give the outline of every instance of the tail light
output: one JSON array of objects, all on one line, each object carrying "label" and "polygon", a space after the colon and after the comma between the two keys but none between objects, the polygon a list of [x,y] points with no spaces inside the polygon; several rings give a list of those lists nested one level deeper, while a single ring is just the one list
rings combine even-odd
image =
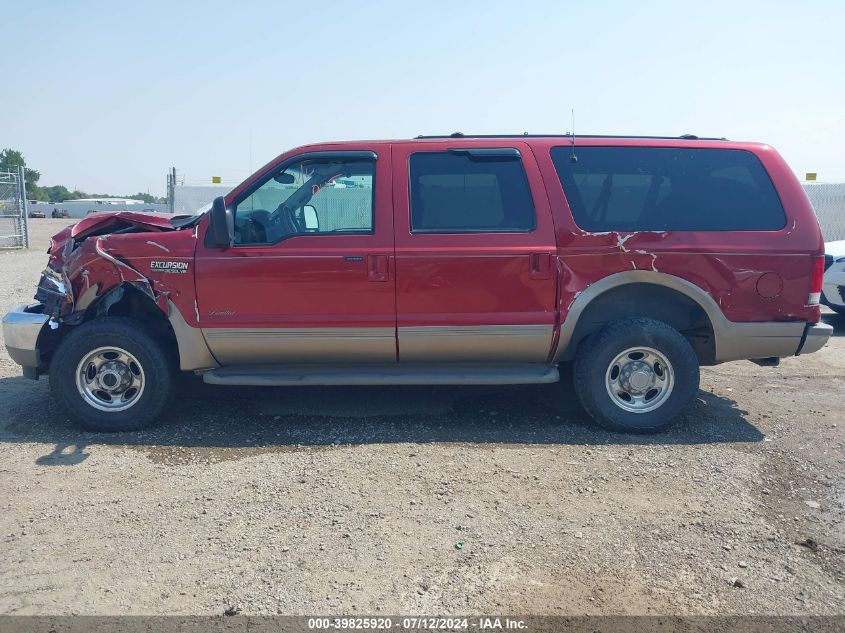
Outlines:
[{"label": "tail light", "polygon": [[825,258],[823,254],[818,256],[814,256],[812,264],[810,292],[807,305],[814,305],[819,304],[822,290],[824,271],[825,273]]}]

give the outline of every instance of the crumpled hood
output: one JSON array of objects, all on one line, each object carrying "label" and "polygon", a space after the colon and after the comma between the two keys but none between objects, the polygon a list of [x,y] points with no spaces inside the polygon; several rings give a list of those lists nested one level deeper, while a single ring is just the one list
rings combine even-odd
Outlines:
[{"label": "crumpled hood", "polygon": [[76,224],[72,226],[70,236],[75,239],[80,239],[92,234],[101,234],[118,230],[124,228],[134,227],[145,228],[151,231],[174,230],[170,220],[173,216],[164,216],[156,214],[120,211],[94,214],[86,217]]},{"label": "crumpled hood", "polygon": [[49,250],[51,267],[56,271],[60,271],[67,257],[73,249],[73,243],[93,235],[106,235],[122,229],[135,228],[152,232],[172,231],[176,230],[170,221],[174,216],[163,216],[155,214],[122,211],[93,214],[76,223],[67,227],[52,236]]}]

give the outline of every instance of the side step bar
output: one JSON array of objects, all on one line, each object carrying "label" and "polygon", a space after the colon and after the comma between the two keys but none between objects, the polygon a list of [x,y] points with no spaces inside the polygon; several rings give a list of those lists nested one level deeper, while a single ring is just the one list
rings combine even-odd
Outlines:
[{"label": "side step bar", "polygon": [[468,385],[524,384],[551,383],[559,381],[559,373],[556,366],[541,364],[466,365],[398,364],[387,365],[341,365],[331,366],[299,365],[277,366],[246,366],[226,367],[210,370],[202,374],[204,383],[222,385],[249,386],[350,385],[443,385],[447,384]]}]

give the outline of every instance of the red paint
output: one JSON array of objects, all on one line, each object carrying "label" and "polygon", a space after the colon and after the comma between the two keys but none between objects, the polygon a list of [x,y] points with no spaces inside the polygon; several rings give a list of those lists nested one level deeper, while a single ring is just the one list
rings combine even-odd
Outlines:
[{"label": "red paint", "polygon": [[[823,252],[823,239],[813,210],[797,178],[777,152],[766,144],[718,141],[645,139],[577,139],[577,146],[595,145],[706,148],[718,147],[750,151],[758,157],[770,175],[787,215],[786,225],[781,231],[725,231],[613,233],[604,235],[586,233],[576,226],[550,156],[551,147],[563,145],[563,139],[539,139],[531,143],[547,188],[557,227],[558,252],[566,281],[562,289],[562,303],[567,306],[584,287],[612,273],[632,269],[652,270],[652,264],[661,272],[683,278],[696,284],[715,298],[728,319],[739,322],[801,320],[816,323],[820,317],[820,307],[806,305],[813,257]],[[769,271],[783,278],[783,289],[777,301],[766,300],[757,293],[755,280]],[[617,243],[626,237],[622,249]]]},{"label": "red paint", "polygon": [[[243,246],[221,249],[198,244],[195,265],[198,304],[203,327],[276,328],[303,327],[395,327],[393,216],[391,198],[390,144],[348,143],[341,149],[373,151],[377,153],[375,179],[375,233],[370,235],[299,235],[269,246]],[[200,235],[204,234],[207,223],[205,218],[200,226]]]},{"label": "red paint", "polygon": [[[408,160],[411,153],[422,151],[442,151],[467,144],[451,140],[423,143],[412,141],[393,145],[394,180],[393,197],[396,231],[396,259],[397,279],[396,298],[398,326],[489,325],[554,325],[556,318],[556,279],[549,275],[532,278],[532,262],[539,262],[538,257],[555,253],[555,230],[544,186],[530,150],[525,142],[508,141],[506,146],[518,148],[522,154],[537,215],[537,228],[530,233],[494,234],[412,234],[410,225]],[[502,147],[500,142],[477,142],[481,146]]]},{"label": "red paint", "polygon": [[[123,280],[145,285],[162,309],[172,300],[190,325],[215,328],[334,327],[382,327],[451,325],[554,325],[549,345],[551,354],[567,309],[579,292],[609,274],[635,269],[654,270],[686,279],[710,294],[730,320],[741,322],[788,320],[818,322],[819,306],[806,303],[821,281],[818,269],[823,243],[815,215],[796,177],[775,150],[764,144],[693,140],[631,139],[577,139],[577,146],[723,147],[754,152],[770,175],[788,216],[785,228],[772,232],[662,232],[588,234],[576,226],[549,154],[552,147],[569,145],[567,138],[459,138],[322,144],[292,149],[258,171],[225,197],[231,205],[245,188],[271,174],[281,162],[307,151],[366,150],[376,152],[375,231],[372,235],[300,235],[270,246],[210,248],[202,244],[209,218],[203,218],[196,229],[174,230],[167,217],[124,212],[92,216],[54,236],[50,265],[66,274],[77,298],[96,283],[98,296]],[[537,213],[537,230],[524,234],[411,235],[409,223],[408,154],[458,148],[505,146],[520,149]],[[149,270],[150,260],[189,261],[189,274],[170,274]],[[93,236],[126,226],[141,228],[144,232]],[[97,254],[96,244],[117,263]]]},{"label": "red paint", "polygon": [[756,284],[757,291],[760,296],[766,299],[774,299],[780,294],[783,288],[783,281],[780,276],[775,273],[767,272],[759,277]]}]

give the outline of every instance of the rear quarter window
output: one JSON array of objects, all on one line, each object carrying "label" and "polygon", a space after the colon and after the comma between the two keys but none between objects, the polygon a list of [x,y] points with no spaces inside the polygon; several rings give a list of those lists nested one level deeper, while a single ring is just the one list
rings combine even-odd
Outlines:
[{"label": "rear quarter window", "polygon": [[781,230],[786,224],[785,212],[769,176],[756,156],[746,150],[698,148],[602,147],[593,146],[576,148],[577,161],[571,161],[572,147],[553,147],[551,156],[577,225],[587,231],[772,231]]}]

